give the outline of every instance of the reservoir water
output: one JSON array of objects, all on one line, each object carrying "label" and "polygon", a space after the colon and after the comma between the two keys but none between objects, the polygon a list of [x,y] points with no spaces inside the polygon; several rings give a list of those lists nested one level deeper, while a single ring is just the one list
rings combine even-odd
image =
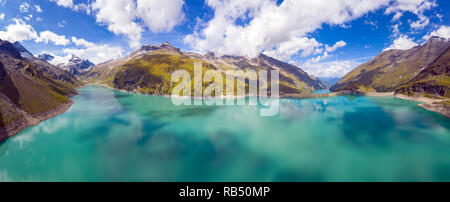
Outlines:
[{"label": "reservoir water", "polygon": [[302,99],[282,99],[280,107],[280,115],[272,117],[261,117],[258,106],[185,106],[179,107],[172,105],[170,98],[131,94],[96,86],[79,88],[80,94],[72,99],[75,103],[70,110],[61,115],[25,130],[18,135],[0,144],[0,181],[197,181],[201,182],[210,181],[367,181],[450,181],[450,122],[448,118],[416,106],[416,102],[387,97],[342,96],[338,97]]}]

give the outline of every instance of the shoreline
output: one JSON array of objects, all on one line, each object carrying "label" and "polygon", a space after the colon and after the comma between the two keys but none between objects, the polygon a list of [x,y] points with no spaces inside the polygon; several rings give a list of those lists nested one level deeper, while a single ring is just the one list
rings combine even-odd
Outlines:
[{"label": "shoreline", "polygon": [[396,94],[395,97],[401,99],[414,101],[419,102],[418,106],[427,110],[430,111],[438,113],[448,118],[450,118],[450,108],[443,105],[444,104],[439,104],[440,102],[444,102],[450,99],[436,99],[421,97],[412,97],[400,94]]},{"label": "shoreline", "polygon": [[[441,99],[443,100],[421,97],[411,97],[399,94],[395,94],[394,92],[376,93],[367,93],[347,91],[340,91],[336,92],[321,94],[304,95],[298,94],[286,94],[279,97],[280,98],[290,98],[294,99],[311,98],[321,98],[341,96],[348,95],[357,95],[373,97],[384,97],[391,96],[400,99],[413,101],[420,102],[418,106],[427,110],[438,113],[450,119],[450,108],[438,103],[449,99]],[[21,119],[14,122],[3,128],[0,128],[0,142],[4,141],[16,135],[25,129],[29,127],[37,125],[43,121],[53,118],[62,114],[68,111],[74,103],[69,97],[69,100],[63,103],[57,107],[48,111],[39,113],[35,115],[30,115],[22,111],[24,118]],[[115,89],[105,84],[93,83],[89,84],[85,84],[79,87],[79,88],[91,85],[104,87],[109,89],[114,90],[121,92],[137,94],[144,95],[149,95],[137,92],[131,92],[124,90]],[[150,95],[155,96],[170,97],[170,95]],[[244,97],[250,97],[249,95]]]},{"label": "shoreline", "polygon": [[359,92],[351,91],[337,91],[339,92],[335,92],[320,94],[305,95],[297,94],[287,94],[284,96],[281,97],[286,98],[315,98],[328,97],[332,97],[348,95],[358,95],[372,97],[385,97],[394,96],[395,93],[393,92],[388,92],[378,93],[374,92],[368,93]]},{"label": "shoreline", "polygon": [[74,103],[73,101],[69,99],[69,100],[61,104],[55,108],[50,110],[33,115],[27,114],[23,114],[24,118],[23,118],[12,123],[5,127],[0,129],[0,143],[16,135],[21,132],[25,129],[29,127],[37,125],[42,122],[50,119],[60,115],[64,113],[69,110]]}]

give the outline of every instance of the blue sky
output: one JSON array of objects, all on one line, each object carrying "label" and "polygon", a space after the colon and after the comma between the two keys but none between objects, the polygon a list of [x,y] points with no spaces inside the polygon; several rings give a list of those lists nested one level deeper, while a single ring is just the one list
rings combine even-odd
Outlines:
[{"label": "blue sky", "polygon": [[450,9],[450,2],[446,0],[324,0],[311,1],[291,0],[194,0],[188,1],[178,0],[8,0],[0,0],[0,38],[4,40],[19,41],[34,54],[50,53],[56,56],[55,63],[64,62],[73,54],[89,59],[96,63],[124,56],[145,44],[160,44],[166,41],[183,50],[204,53],[212,51],[219,55],[225,54],[255,56],[261,52],[281,60],[295,64],[313,75],[320,77],[340,77],[358,65],[369,60],[384,50],[393,49],[407,49],[425,42],[429,36],[434,35],[448,38],[450,34],[448,14]]}]

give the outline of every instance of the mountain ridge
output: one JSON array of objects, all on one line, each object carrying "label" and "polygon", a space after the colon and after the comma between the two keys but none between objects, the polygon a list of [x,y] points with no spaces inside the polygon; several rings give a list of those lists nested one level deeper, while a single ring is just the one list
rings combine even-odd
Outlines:
[{"label": "mountain ridge", "polygon": [[432,37],[425,43],[407,50],[394,50],[384,51],[368,62],[361,65],[350,72],[346,75],[336,84],[330,89],[334,91],[345,90],[375,92],[392,92],[405,83],[408,82],[418,74],[444,52],[450,45],[450,41],[446,39],[438,37]]},{"label": "mountain ridge", "polygon": [[26,127],[37,124],[41,121],[55,116],[70,108],[71,102],[69,98],[77,94],[76,88],[82,84],[74,77],[68,73],[46,62],[34,58],[22,57],[19,50],[14,47],[10,42],[0,40],[0,141],[12,136],[16,134]]},{"label": "mountain ridge", "polygon": [[[105,84],[113,88],[147,94],[169,95],[173,87],[170,81],[170,73],[176,70],[181,69],[188,70],[192,77],[193,62],[203,62],[205,70],[217,70],[223,73],[227,70],[244,70],[248,69],[259,70],[280,70],[280,89],[281,93],[285,93],[312,94],[315,89],[322,89],[326,88],[322,82],[309,75],[298,67],[283,62],[262,54],[255,58],[251,58],[240,56],[229,56],[227,55],[216,57],[214,53],[208,53],[204,55],[190,52],[184,52],[166,42],[160,45],[149,45],[143,46],[126,57],[118,59],[95,66],[90,72],[80,78],[83,80],[92,83]],[[241,83],[238,81],[238,86],[248,86],[245,82]]]},{"label": "mountain ridge", "polygon": [[437,98],[450,98],[450,46],[445,51],[445,52],[424,69],[415,77],[410,81],[406,83],[396,90],[396,93],[405,95],[410,96],[421,96]]}]

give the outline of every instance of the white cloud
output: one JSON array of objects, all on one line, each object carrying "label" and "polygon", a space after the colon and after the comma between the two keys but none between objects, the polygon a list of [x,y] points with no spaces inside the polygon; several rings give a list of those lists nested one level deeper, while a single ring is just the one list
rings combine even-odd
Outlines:
[{"label": "white cloud", "polygon": [[36,11],[36,12],[40,13],[44,12],[43,11],[39,5],[34,5],[34,7]]},{"label": "white cloud", "polygon": [[121,57],[123,52],[122,48],[108,45],[101,45],[86,41],[85,39],[79,39],[73,36],[71,39],[73,43],[81,48],[67,48],[62,51],[68,55],[63,58],[70,58],[67,56],[75,55],[81,58],[87,59],[96,64],[97,64]]},{"label": "white cloud", "polygon": [[40,32],[39,37],[34,40],[38,43],[43,42],[47,44],[50,42],[52,42],[56,45],[61,45],[65,46],[69,44],[71,42],[63,35],[58,35],[52,32],[47,30],[47,31]]},{"label": "white cloud", "polygon": [[314,39],[310,39],[305,37],[302,38],[294,37],[293,38],[276,46],[276,49],[269,51],[265,51],[264,54],[265,54],[272,57],[283,60],[288,60],[293,55],[297,53],[301,50],[302,50],[302,52],[301,56],[304,57],[310,56],[316,52],[316,50],[322,46],[322,44],[318,42]]},{"label": "white cloud", "polygon": [[158,0],[137,0],[137,12],[139,18],[143,19],[149,29],[153,32],[161,32],[170,31],[174,27],[179,24],[184,20],[184,13],[182,12],[182,8],[185,2],[181,0],[166,0],[162,1]]},{"label": "white cloud", "polygon": [[156,0],[139,0],[136,2],[133,0],[117,0],[113,1],[109,0],[97,0],[91,4],[92,11],[95,12],[98,23],[105,23],[110,31],[117,35],[124,35],[128,37],[130,41],[129,43],[131,48],[138,48],[140,45],[140,41],[142,37],[142,32],[145,31],[145,26],[139,23],[139,19],[143,20],[148,28],[153,32],[163,32],[172,30],[177,25],[181,23],[184,18],[184,14],[182,8],[184,4],[184,0],[166,0],[162,1]]},{"label": "white cloud", "polygon": [[[257,56],[260,52],[265,50],[273,55],[280,55],[286,58],[286,53],[295,53],[295,50],[303,50],[301,47],[306,45],[298,43],[298,47],[289,47],[288,52],[281,44],[288,43],[294,39],[301,39],[306,37],[324,24],[335,25],[342,25],[367,13],[388,5],[389,1],[381,0],[336,0],[332,1],[322,0],[308,1],[286,0],[279,5],[275,1],[259,0],[249,0],[235,1],[227,0],[223,1],[215,0],[207,0],[206,2],[215,12],[214,18],[207,23],[207,25],[201,28],[185,38],[185,43],[190,44],[194,51],[205,53],[203,52],[213,51],[220,55],[226,54],[237,55],[246,55],[252,57]],[[235,22],[247,22],[238,24]]]},{"label": "white cloud", "polygon": [[337,43],[331,47],[330,48],[327,44],[326,47],[326,51],[331,52],[333,52],[340,48],[345,47],[347,45],[346,42],[342,41],[337,41],[339,42],[335,42]]},{"label": "white cloud", "polygon": [[403,15],[403,13],[402,12],[399,12],[395,13],[395,14],[392,19],[393,22],[399,20]]},{"label": "white cloud", "polygon": [[37,38],[38,36],[36,32],[33,27],[25,23],[23,20],[14,18],[14,20],[13,18],[14,24],[9,24],[11,25],[6,26],[6,31],[0,31],[0,39],[5,40],[12,42],[28,40]]},{"label": "white cloud", "polygon": [[4,20],[5,16],[5,13],[0,13],[0,20]]},{"label": "white cloud", "polygon": [[340,61],[336,61],[321,63],[306,63],[300,66],[303,70],[316,77],[323,78],[340,78],[344,76],[358,66],[362,64],[362,63],[356,60],[344,60]]},{"label": "white cloud", "polygon": [[28,21],[32,20],[33,16],[34,15],[30,14],[27,16],[26,16],[22,18]]},{"label": "white cloud", "polygon": [[20,12],[25,13],[27,13],[29,11],[30,5],[28,3],[24,2],[25,3],[22,3],[19,7]]},{"label": "white cloud", "polygon": [[58,27],[62,28],[68,23],[64,20],[58,23],[57,24]]},{"label": "white cloud", "polygon": [[67,8],[69,8],[75,11],[84,11],[88,14],[92,13],[91,12],[91,9],[89,4],[84,3],[74,4],[73,0],[49,0],[53,2],[54,2],[58,5]]},{"label": "white cloud", "polygon": [[59,56],[59,55],[47,52],[46,53],[45,51],[40,54],[44,54],[44,53],[52,55],[54,57],[51,61],[47,61],[50,63],[54,65],[65,64],[69,63],[68,62],[72,57],[72,55],[68,54],[64,56]]},{"label": "white cloud", "polygon": [[52,2],[56,2],[57,4],[57,5],[68,8],[72,8],[74,6],[73,1],[74,0],[49,0]]},{"label": "white cloud", "polygon": [[[321,0],[309,1],[285,0],[280,4],[273,0],[206,0],[206,4],[214,10],[214,17],[208,23],[201,22],[203,26],[198,26],[193,33],[185,37],[184,41],[191,46],[194,51],[203,53],[213,51],[220,55],[246,55],[252,57],[256,56],[262,51],[279,58],[286,59],[298,53],[294,50],[301,51],[306,44],[297,43],[298,48],[293,45],[286,46],[281,44],[288,43],[294,39],[312,38],[309,36],[325,24],[333,26],[347,26],[347,23],[368,13],[385,7],[385,14],[394,14],[394,20],[400,19],[404,12],[410,12],[418,16],[419,20],[410,23],[413,28],[422,28],[429,24],[429,20],[423,13],[437,5],[434,0]],[[329,53],[343,46],[343,43],[325,47]]]},{"label": "white cloud", "polygon": [[75,37],[72,37],[71,39],[74,44],[78,46],[90,47],[95,46],[95,44],[91,42],[89,42],[84,39],[79,39]]},{"label": "white cloud", "polygon": [[91,8],[89,4],[81,3],[79,4],[77,4],[72,7],[73,10],[78,11],[84,11],[89,15],[91,12]]},{"label": "white cloud", "polygon": [[396,21],[400,19],[403,15],[404,12],[410,12],[416,15],[419,19],[416,21],[410,23],[412,29],[421,29],[428,25],[430,21],[429,22],[429,18],[424,15],[424,12],[433,8],[437,6],[437,4],[435,0],[396,0],[385,10],[385,14],[390,14],[395,13],[394,17],[393,17],[392,21]]},{"label": "white cloud", "polygon": [[137,23],[133,21],[136,17],[136,6],[133,0],[117,0],[113,1],[109,0],[97,0],[92,4],[92,8],[97,11],[96,16],[98,23],[104,23],[108,25],[108,29],[115,34],[118,35],[122,34],[127,36],[130,40],[130,47],[136,48],[140,47],[141,33],[145,30]]},{"label": "white cloud", "polygon": [[395,40],[394,41],[392,45],[391,45],[387,48],[382,51],[395,50],[407,50],[419,45],[412,39],[405,35],[401,35],[400,37]]},{"label": "white cloud", "polygon": [[431,37],[433,36],[437,36],[448,39],[450,38],[450,26],[448,26],[442,25],[439,29],[434,31],[427,35],[422,38],[426,40],[427,40]]},{"label": "white cloud", "polygon": [[419,20],[415,21],[410,23],[411,28],[416,29],[421,29],[427,26],[430,22],[430,20],[426,17],[422,15],[420,17],[419,15]]},{"label": "white cloud", "polygon": [[314,63],[317,63],[326,59],[332,56],[333,55],[329,55],[328,52],[324,52],[324,54],[322,55],[320,55],[316,57],[312,58],[305,63],[311,64]]}]

